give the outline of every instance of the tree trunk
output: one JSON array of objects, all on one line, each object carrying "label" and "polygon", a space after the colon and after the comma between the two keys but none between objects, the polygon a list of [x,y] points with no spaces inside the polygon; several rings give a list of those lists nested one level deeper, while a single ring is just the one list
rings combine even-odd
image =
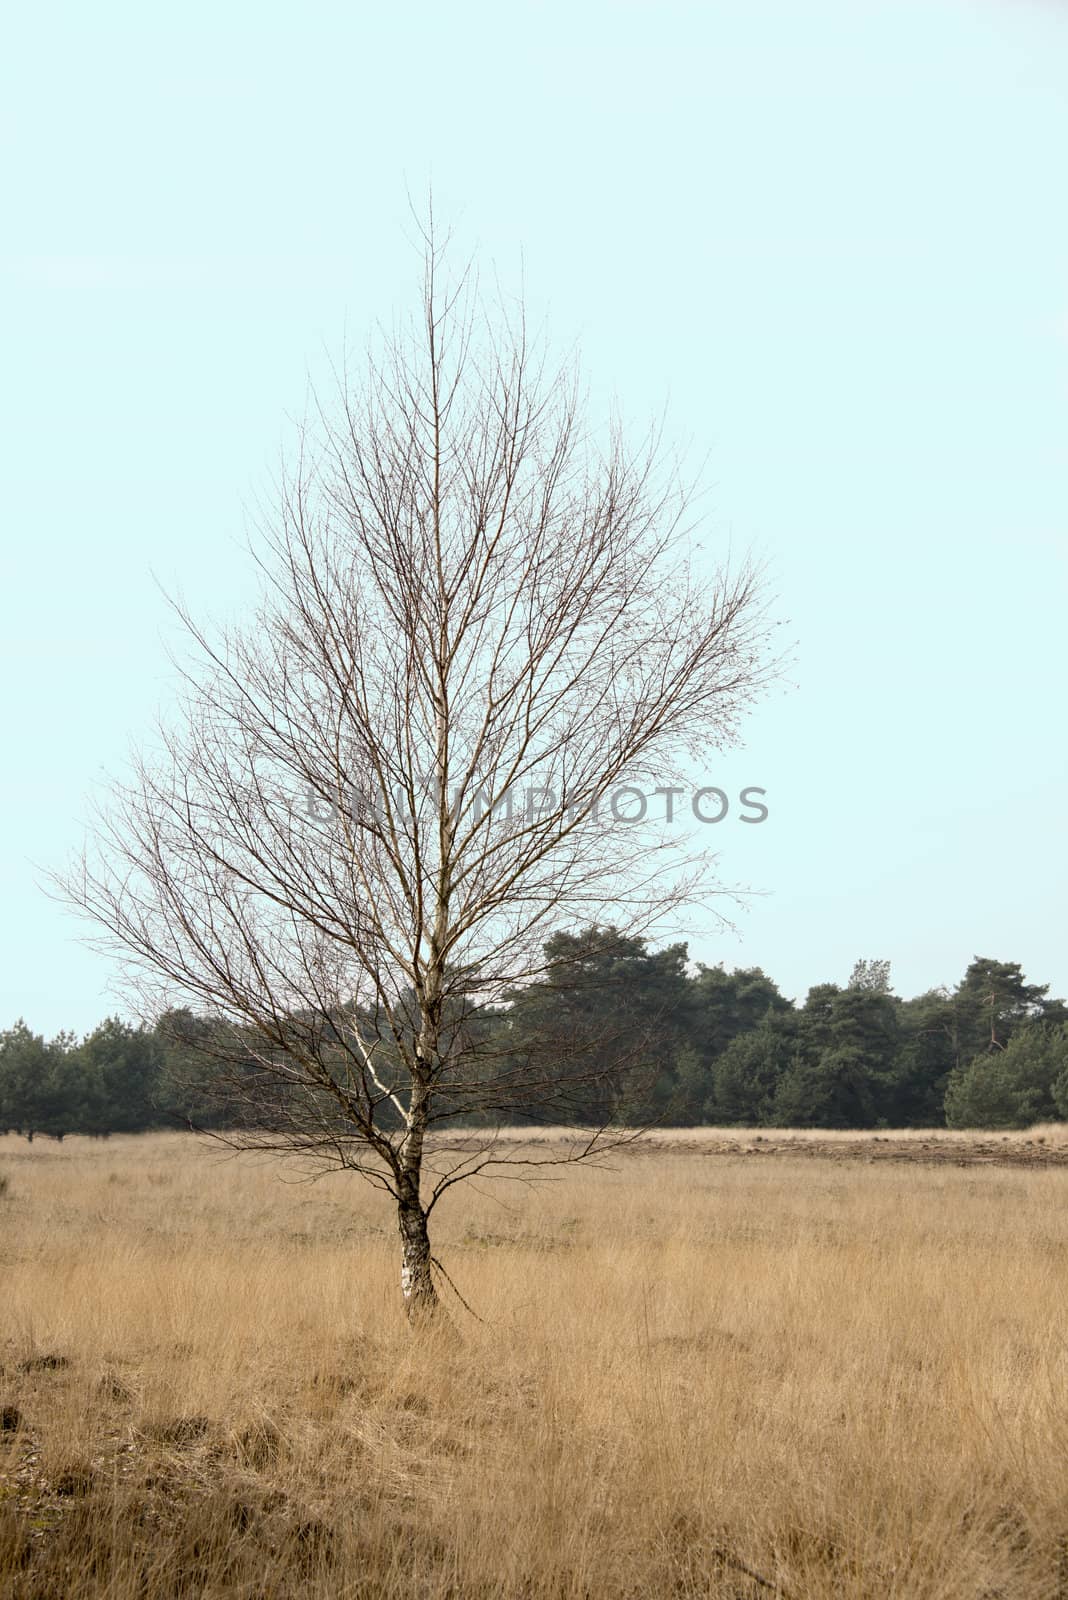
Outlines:
[{"label": "tree trunk", "polygon": [[431,1275],[431,1255],[426,1213],[422,1206],[417,1189],[405,1183],[398,1199],[398,1217],[402,1246],[401,1287],[408,1319],[411,1324],[422,1323],[437,1317],[441,1308]]},{"label": "tree trunk", "polygon": [[397,1173],[398,1219],[402,1245],[401,1287],[409,1324],[425,1323],[439,1318],[442,1310],[432,1279],[428,1216],[422,1202],[422,1163],[430,1100],[426,1063],[436,1043],[436,1020],[431,1014],[438,995],[438,977],[435,971],[430,980],[431,995],[422,997],[424,1016],[416,1046],[416,1063]]}]

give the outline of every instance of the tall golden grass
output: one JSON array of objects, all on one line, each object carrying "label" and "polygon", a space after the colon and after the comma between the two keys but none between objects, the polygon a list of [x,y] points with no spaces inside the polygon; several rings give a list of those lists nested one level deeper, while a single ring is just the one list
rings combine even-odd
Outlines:
[{"label": "tall golden grass", "polygon": [[362,1600],[677,1596],[993,1600],[1068,1597],[1068,1169],[866,1164],[778,1155],[771,1162],[673,1147],[668,1137],[540,1186],[485,1182],[455,1190],[435,1214],[437,1251],[479,1322],[445,1288],[456,1336],[412,1335],[401,1318],[395,1228],[386,1201],[352,1177],[286,1183],[284,1165],[227,1159],[192,1137],[165,1135],[41,1146],[0,1139],[0,1409],[0,1593],[15,1600],[155,1600],[163,1596],[358,1597]]}]

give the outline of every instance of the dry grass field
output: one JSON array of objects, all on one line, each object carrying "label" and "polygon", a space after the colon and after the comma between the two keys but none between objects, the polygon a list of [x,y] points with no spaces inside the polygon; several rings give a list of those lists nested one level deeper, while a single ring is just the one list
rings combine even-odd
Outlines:
[{"label": "dry grass field", "polygon": [[287,1183],[280,1165],[222,1158],[212,1146],[178,1135],[45,1144],[0,1139],[0,1595],[17,1600],[217,1596],[400,1600],[658,1597],[1028,1600],[1068,1596],[1068,1139],[1051,1127],[1016,1136],[763,1136],[709,1132],[658,1135],[601,1170],[571,1171],[538,1187],[499,1183],[454,1191],[436,1214],[436,1249],[481,1322],[450,1299],[456,1337],[412,1336],[401,1318],[394,1222],[383,1199],[351,1177]]}]

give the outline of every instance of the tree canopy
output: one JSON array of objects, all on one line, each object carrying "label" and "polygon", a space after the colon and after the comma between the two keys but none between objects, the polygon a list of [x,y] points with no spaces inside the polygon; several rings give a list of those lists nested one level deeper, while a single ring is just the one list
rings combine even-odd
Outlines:
[{"label": "tree canopy", "polygon": [[[1046,986],[1027,982],[1018,964],[976,957],[956,987],[933,990],[907,1000],[891,993],[888,963],[878,962],[878,983],[820,983],[797,1005],[760,968],[689,967],[685,943],[652,950],[644,937],[595,924],[545,941],[542,973],[466,1016],[465,1024],[486,1047],[477,1111],[463,1097],[443,1103],[442,1124],[469,1127],[490,1116],[534,1124],[555,1121],[563,1106],[574,1123],[827,1127],[1011,1127],[1068,1118],[1068,1016]],[[0,1036],[0,1128],[27,1136],[104,1135],[173,1126],[221,1130],[271,1122],[271,1103],[239,1093],[240,1042],[227,1020],[183,1010],[167,1012],[153,1028],[108,1018],[80,1041],[68,1032],[46,1041],[21,1019]]]}]

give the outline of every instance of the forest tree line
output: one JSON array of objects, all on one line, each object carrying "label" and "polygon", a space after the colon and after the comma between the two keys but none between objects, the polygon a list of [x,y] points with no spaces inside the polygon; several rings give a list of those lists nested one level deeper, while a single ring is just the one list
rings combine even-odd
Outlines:
[{"label": "forest tree line", "polygon": [[[608,928],[592,928],[548,942],[544,973],[494,1010],[473,1006],[455,1024],[478,1037],[484,1078],[479,1111],[450,1119],[559,1121],[559,1099],[551,1094],[555,1073],[569,1082],[568,1119],[582,1125],[605,1123],[866,1129],[902,1127],[1014,1127],[1068,1119],[1068,1006],[1025,978],[1019,964],[976,956],[957,984],[904,1000],[891,991],[888,961],[859,960],[845,984],[818,984],[797,1005],[759,968],[689,967],[685,943],[650,951],[645,940]],[[215,1129],[270,1125],[271,1105],[262,1093],[262,1046],[225,1021],[175,1009],[149,1028],[110,1017],[81,1040],[66,1032],[47,1040],[21,1020],[0,1036],[0,1131],[59,1138],[188,1126]],[[493,1095],[494,1082],[534,1085],[526,1099]]]}]

